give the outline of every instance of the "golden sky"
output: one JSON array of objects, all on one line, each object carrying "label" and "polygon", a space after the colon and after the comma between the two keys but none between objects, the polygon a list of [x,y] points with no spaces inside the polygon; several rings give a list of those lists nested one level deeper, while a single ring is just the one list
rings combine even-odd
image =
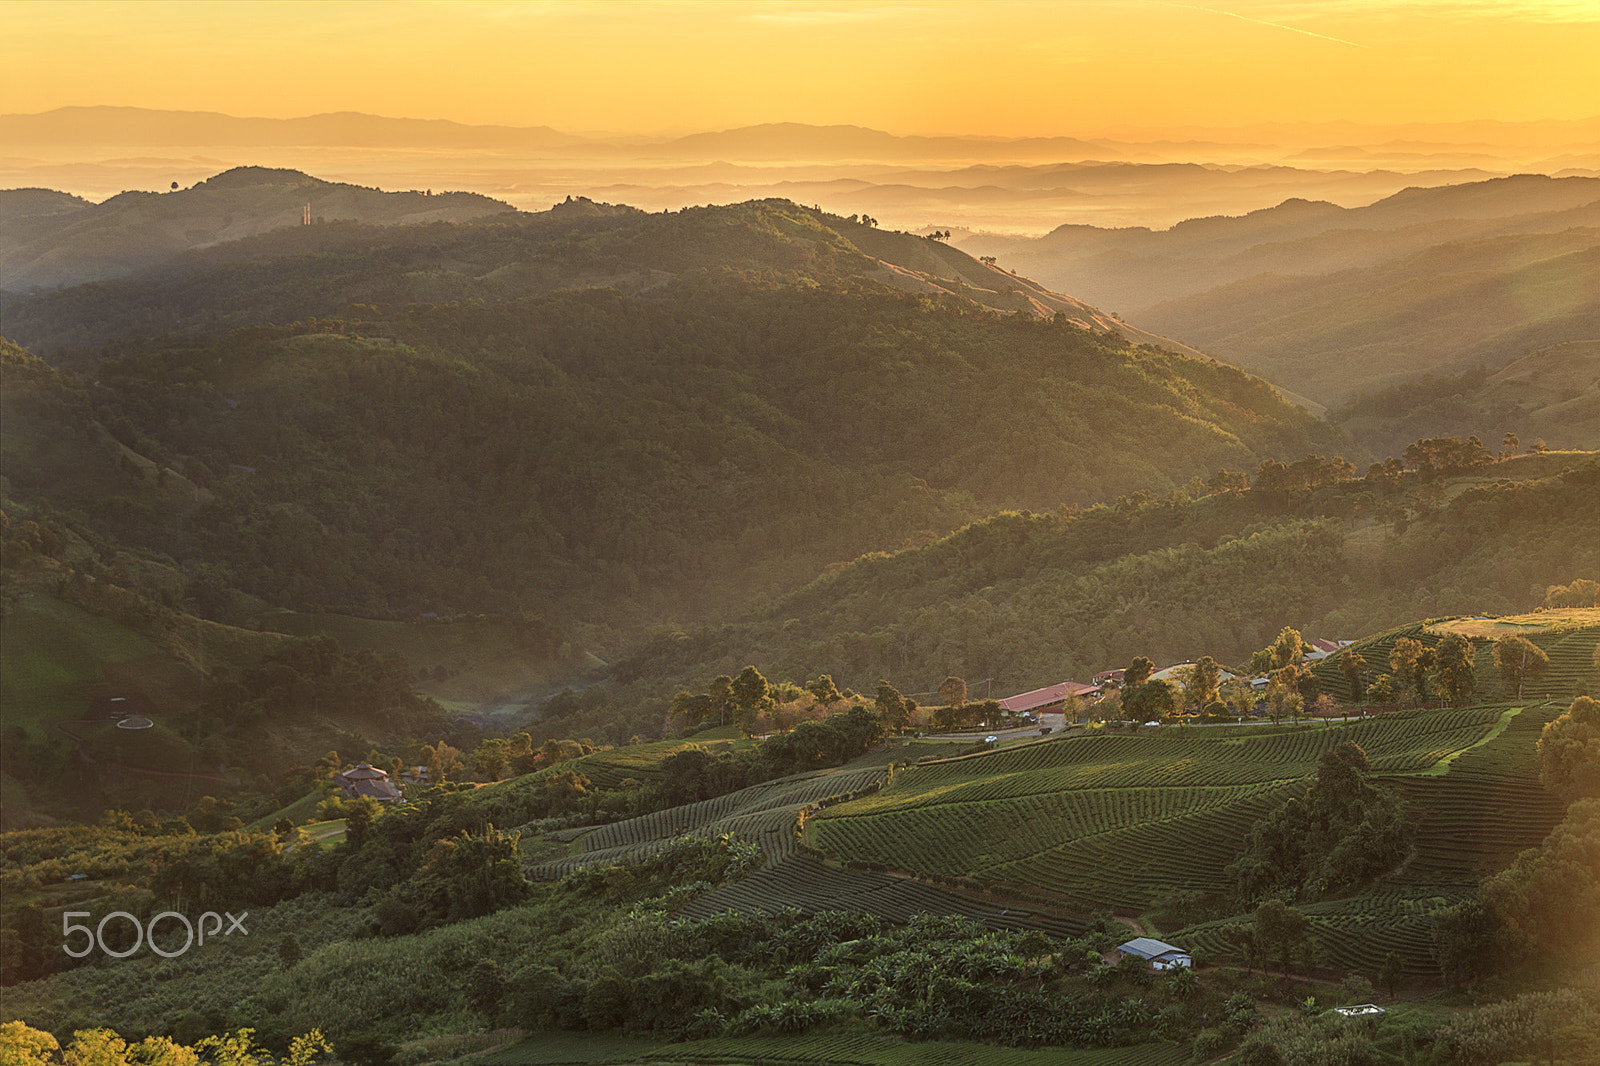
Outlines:
[{"label": "golden sky", "polygon": [[779,121],[858,124],[904,134],[1059,135],[1120,127],[1344,120],[1373,123],[1583,118],[1600,112],[1600,0],[981,0],[758,2],[403,0],[232,1],[3,0],[0,112],[28,114],[67,105],[111,104],[283,118],[339,110],[464,122],[551,126],[569,132],[680,132]]}]

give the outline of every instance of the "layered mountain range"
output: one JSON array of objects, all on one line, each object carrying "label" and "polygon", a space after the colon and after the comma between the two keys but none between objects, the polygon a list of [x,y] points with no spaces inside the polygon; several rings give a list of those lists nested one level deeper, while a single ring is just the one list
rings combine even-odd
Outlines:
[{"label": "layered mountain range", "polygon": [[1065,226],[1037,240],[975,235],[957,242],[974,253],[994,255],[1005,265],[1172,335],[1328,405],[1425,373],[1457,373],[1478,365],[1500,367],[1536,348],[1600,336],[1600,178],[1523,175],[1431,189],[1412,188],[1358,209],[1297,199],[1238,217],[1197,218],[1165,229]]}]

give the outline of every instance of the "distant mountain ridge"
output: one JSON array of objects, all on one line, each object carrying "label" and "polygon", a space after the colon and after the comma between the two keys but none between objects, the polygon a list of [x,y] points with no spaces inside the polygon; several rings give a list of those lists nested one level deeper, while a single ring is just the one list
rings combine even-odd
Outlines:
[{"label": "distant mountain ridge", "polygon": [[221,113],[146,109],[137,107],[91,106],[58,108],[44,113],[0,115],[0,143],[31,144],[137,146],[328,146],[480,148],[498,146],[549,147],[578,143],[585,139],[544,127],[476,126],[449,121],[383,117],[359,112],[339,112],[287,119],[237,117]]},{"label": "distant mountain ridge", "polygon": [[[37,190],[0,190],[0,280],[11,293],[115,278],[168,261],[185,251],[210,249],[206,263],[249,258],[261,251],[256,245],[227,246],[229,242],[301,225],[307,205],[315,221],[393,225],[461,221],[517,213],[506,204],[472,193],[386,192],[326,181],[292,169],[249,166],[225,171],[189,189],[165,194],[128,191],[96,206],[63,194]],[[1199,355],[1185,345],[1118,320],[1073,297],[1053,291],[934,239],[881,228],[856,216],[847,220],[804,208],[822,224],[846,233],[854,248],[879,261],[861,265],[875,281],[895,289],[934,295],[962,295],[990,308],[1047,317],[1060,313],[1085,328],[1118,331],[1134,341]],[[637,209],[570,197],[547,212],[553,218],[568,220],[644,216]],[[638,280],[578,270],[559,284],[591,284],[601,280],[626,288],[640,284]],[[288,246],[308,248],[346,235],[313,233],[279,239]],[[29,343],[47,342],[24,314],[12,334]],[[677,252],[651,260],[646,269],[681,269],[685,256]],[[491,293],[502,296],[505,276],[486,270],[482,279]],[[710,267],[715,259],[694,263]]]},{"label": "distant mountain ridge", "polygon": [[978,235],[959,242],[969,252],[994,254],[1006,265],[1172,335],[1328,404],[1425,372],[1455,372],[1480,363],[1501,366],[1532,348],[1600,336],[1600,280],[1591,251],[1600,246],[1600,178],[1520,175],[1452,186],[1408,189],[1360,209],[1296,199],[1242,216],[1192,219],[1164,230],[1067,226],[1034,240]]},{"label": "distant mountain ridge", "polygon": [[307,210],[314,222],[351,221],[385,225],[464,220],[515,210],[507,204],[475,193],[390,192],[322,180],[290,169],[250,166],[231,169],[189,188],[162,193],[130,191],[96,204],[48,190],[0,190],[0,288],[15,293],[122,276],[162,261],[179,252],[304,223]]}]

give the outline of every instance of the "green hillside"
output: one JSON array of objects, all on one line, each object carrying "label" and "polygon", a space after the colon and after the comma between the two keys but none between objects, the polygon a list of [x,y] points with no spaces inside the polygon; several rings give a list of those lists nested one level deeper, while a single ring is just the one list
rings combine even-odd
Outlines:
[{"label": "green hillside", "polygon": [[[54,507],[85,540],[162,552],[205,594],[203,610],[236,621],[254,616],[239,592],[275,607],[399,618],[487,611],[530,614],[581,665],[585,649],[606,659],[650,623],[716,617],[786,590],[863,553],[927,541],[998,507],[1087,503],[1141,487],[1164,492],[1222,467],[1328,448],[1328,429],[1236,370],[1079,328],[1065,311],[1048,318],[994,313],[951,291],[904,293],[871,279],[882,268],[832,225],[870,231],[881,243],[922,247],[945,266],[963,255],[923,238],[887,234],[776,201],[658,216],[581,204],[531,221],[349,233],[350,247],[272,254],[271,243],[312,240],[280,233],[170,273],[36,298],[6,318],[26,338],[44,314],[88,329],[204,328],[208,335],[65,353],[56,362],[96,366],[95,385],[15,356],[5,380],[21,419],[7,458],[15,504]],[[44,436],[90,442],[79,476],[35,445]],[[351,317],[215,336],[230,324],[327,314]],[[410,268],[437,261],[474,266],[420,272]],[[527,294],[586,282],[613,286]]]},{"label": "green hillside", "polygon": [[16,293],[120,277],[161,262],[183,251],[302,223],[307,206],[315,222],[359,221],[374,224],[417,224],[440,220],[462,220],[512,211],[507,204],[474,193],[386,192],[349,184],[323,181],[292,170],[249,166],[235,168],[186,189],[166,193],[126,192],[98,204],[39,196],[43,190],[8,190],[0,200],[0,269],[8,289]]},{"label": "green hillside", "polygon": [[[672,677],[697,683],[753,662],[772,677],[807,678],[826,673],[862,689],[883,677],[927,703],[945,676],[992,680],[990,691],[1003,696],[1125,665],[1140,654],[1162,663],[1193,661],[1204,655],[1241,666],[1285,625],[1328,639],[1356,639],[1425,615],[1519,613],[1541,605],[1547,587],[1600,571],[1600,504],[1593,453],[1526,455],[1455,475],[1379,466],[1362,476],[1333,473],[1325,460],[1303,459],[1304,468],[1329,474],[1316,484],[1272,467],[1257,473],[1248,489],[1222,490],[1220,482],[1162,500],[1138,495],[1106,505],[1047,514],[1005,513],[970,525],[927,546],[868,556],[834,571],[731,626],[686,628],[657,638],[617,666],[622,678]],[[1327,692],[1347,694],[1332,665],[1318,670]],[[1551,694],[1570,695],[1573,678],[1550,675]]]},{"label": "green hillside", "polygon": [[1476,365],[1504,366],[1531,350],[1562,342],[1593,339],[1600,327],[1600,229],[1590,227],[1553,234],[1517,235],[1439,246],[1393,262],[1311,278],[1263,276],[1145,310],[1140,320],[1293,389],[1332,404],[1361,390],[1388,385],[1430,372],[1454,373]]},{"label": "green hillside", "polygon": [[1441,434],[1464,437],[1477,432],[1498,443],[1507,432],[1516,435],[1519,448],[1539,442],[1556,449],[1589,447],[1600,438],[1600,340],[1570,341],[1534,351],[1495,371],[1484,365],[1458,374],[1426,375],[1386,388],[1365,392],[1330,414],[1330,419],[1373,451],[1396,453],[1416,439]]}]

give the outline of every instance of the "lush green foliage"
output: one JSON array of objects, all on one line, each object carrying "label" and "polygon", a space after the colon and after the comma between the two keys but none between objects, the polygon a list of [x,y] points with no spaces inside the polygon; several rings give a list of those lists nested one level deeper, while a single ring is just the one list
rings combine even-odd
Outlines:
[{"label": "lush green foliage", "polygon": [[1304,799],[1292,798],[1251,830],[1244,854],[1228,867],[1242,901],[1250,902],[1273,896],[1306,900],[1345,894],[1397,866],[1408,855],[1416,830],[1392,796],[1374,787],[1368,780],[1370,768],[1367,755],[1357,744],[1348,741],[1321,753],[1315,781]]}]

